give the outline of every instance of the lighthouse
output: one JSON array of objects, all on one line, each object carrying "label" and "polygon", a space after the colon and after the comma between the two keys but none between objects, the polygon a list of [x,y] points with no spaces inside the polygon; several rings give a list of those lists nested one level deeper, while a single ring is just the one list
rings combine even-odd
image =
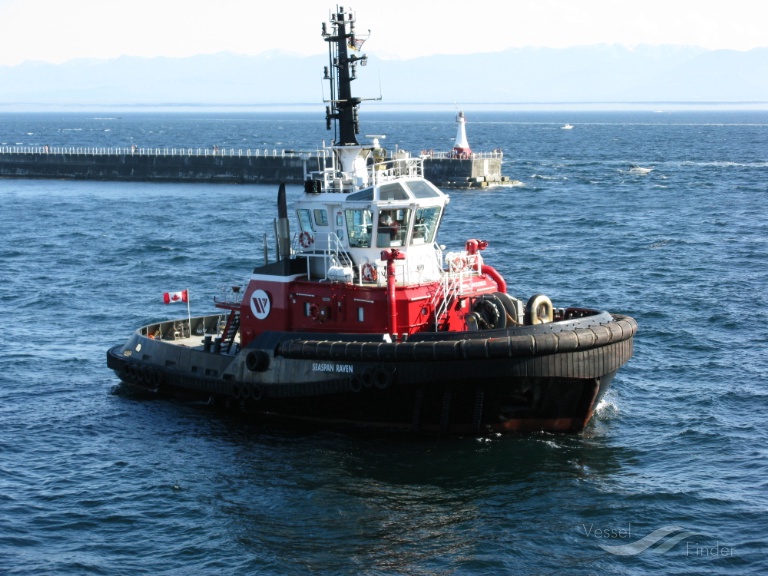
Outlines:
[{"label": "lighthouse", "polygon": [[465,122],[464,114],[461,110],[457,115],[456,120],[458,126],[457,129],[457,133],[453,149],[453,156],[459,158],[468,158],[471,154],[471,150],[468,143],[466,135]]}]

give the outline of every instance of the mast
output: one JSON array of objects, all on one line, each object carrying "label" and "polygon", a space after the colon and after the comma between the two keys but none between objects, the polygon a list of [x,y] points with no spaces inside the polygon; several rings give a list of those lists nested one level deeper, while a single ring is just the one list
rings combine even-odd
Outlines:
[{"label": "mast", "polygon": [[331,16],[330,26],[332,30],[328,31],[326,22],[322,26],[322,34],[329,47],[329,66],[325,68],[324,79],[329,80],[331,89],[330,106],[326,106],[326,117],[327,129],[331,130],[332,120],[336,123],[337,138],[336,145],[349,146],[359,146],[355,135],[359,133],[358,114],[357,108],[362,100],[352,96],[351,82],[356,79],[356,67],[358,63],[363,66],[367,64],[367,55],[349,55],[349,49],[357,50],[362,43],[355,35],[355,15],[351,12],[347,13],[341,5]]}]

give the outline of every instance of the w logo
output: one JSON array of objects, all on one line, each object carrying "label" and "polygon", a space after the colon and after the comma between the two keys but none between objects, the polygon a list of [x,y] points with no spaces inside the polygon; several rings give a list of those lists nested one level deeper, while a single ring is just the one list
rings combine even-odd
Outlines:
[{"label": "w logo", "polygon": [[252,312],[257,319],[262,320],[266,318],[269,315],[271,306],[270,299],[267,293],[260,289],[254,291],[251,297],[250,307]]},{"label": "w logo", "polygon": [[654,531],[639,540],[629,544],[619,545],[614,545],[598,544],[602,549],[612,554],[622,556],[632,556],[637,555],[657,544],[663,541],[659,546],[653,548],[652,552],[661,554],[668,551],[681,541],[692,536],[702,535],[694,532],[689,532],[678,526],[665,526]]}]

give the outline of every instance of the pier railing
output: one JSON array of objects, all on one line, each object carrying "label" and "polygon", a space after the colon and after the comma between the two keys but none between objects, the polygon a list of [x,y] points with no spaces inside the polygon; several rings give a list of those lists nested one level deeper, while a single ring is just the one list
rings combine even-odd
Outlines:
[{"label": "pier railing", "polygon": [[[127,155],[144,156],[224,157],[258,157],[281,158],[298,158],[307,159],[328,157],[330,153],[324,150],[308,151],[265,149],[204,148],[166,147],[99,147],[45,146],[0,146],[0,154],[54,154],[77,155],[106,156],[123,156]],[[465,158],[452,151],[421,150],[420,157],[424,159],[450,159]],[[503,158],[503,153],[500,149],[487,152],[472,152],[466,159]]]},{"label": "pier railing", "polygon": [[138,147],[82,147],[60,146],[0,146],[0,154],[51,154],[105,156],[174,156],[197,157],[257,157],[280,158],[299,158],[306,159],[328,157],[328,153],[324,151],[303,151],[270,149],[198,148]]},{"label": "pier railing", "polygon": [[457,154],[454,150],[447,151],[421,150],[420,157],[424,159],[476,159],[503,158],[503,152],[499,149],[488,152],[473,152],[469,154]]}]

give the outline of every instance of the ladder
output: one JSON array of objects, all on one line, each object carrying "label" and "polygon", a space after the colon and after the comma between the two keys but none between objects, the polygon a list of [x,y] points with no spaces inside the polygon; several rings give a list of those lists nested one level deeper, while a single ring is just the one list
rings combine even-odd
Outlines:
[{"label": "ladder", "polygon": [[[439,331],[441,324],[447,316],[449,307],[454,300],[465,294],[464,289],[467,280],[472,276],[479,275],[483,261],[479,254],[469,254],[462,252],[457,255],[459,265],[449,264],[442,276],[440,284],[431,301],[432,307],[435,311],[435,332]],[[447,259],[451,257],[449,253]]]},{"label": "ladder", "polygon": [[461,292],[462,278],[462,274],[457,274],[449,271],[443,274],[442,278],[437,290],[432,298],[432,307],[435,311],[435,332],[439,331],[439,327],[447,315],[450,304]]},{"label": "ladder", "polygon": [[229,315],[222,336],[222,350],[229,354],[240,326],[240,310],[232,310]]}]

